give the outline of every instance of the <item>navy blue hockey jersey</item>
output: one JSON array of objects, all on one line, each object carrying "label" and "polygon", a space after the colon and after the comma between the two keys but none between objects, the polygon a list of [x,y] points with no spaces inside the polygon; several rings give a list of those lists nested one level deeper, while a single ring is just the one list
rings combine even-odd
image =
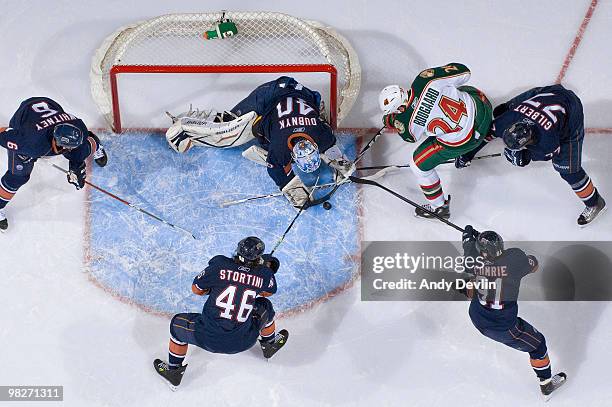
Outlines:
[{"label": "navy blue hockey jersey", "polygon": [[530,151],[532,160],[539,161],[546,161],[552,159],[561,150],[561,145],[576,141],[584,137],[584,119],[581,101],[573,92],[558,84],[556,85],[533,88],[519,95],[507,102],[508,110],[494,119],[494,131],[496,137],[502,137],[505,130],[517,122],[526,121],[535,124],[537,142],[526,147]]},{"label": "navy blue hockey jersey", "polygon": [[232,112],[239,116],[254,110],[258,116],[253,127],[253,132],[263,148],[268,151],[268,173],[281,190],[294,176],[291,166],[291,149],[299,138],[308,139],[315,142],[318,146],[320,152],[324,152],[336,143],[336,139],[330,126],[320,118],[319,106],[321,99],[320,94],[305,87],[292,78],[284,76],[263,84],[257,88],[246,98],[233,108]]},{"label": "navy blue hockey jersey", "polygon": [[[475,292],[470,305],[470,316],[476,326],[482,327],[503,329],[515,323],[518,312],[518,300],[521,278],[537,270],[537,260],[532,256],[528,256],[520,248],[509,248],[492,262],[486,262],[482,267],[476,267],[471,271],[475,276],[475,281],[487,283],[488,288],[482,288]],[[479,257],[474,241],[464,243],[465,256]]]},{"label": "navy blue hockey jersey", "polygon": [[[35,159],[45,156],[53,156],[62,154],[70,161],[79,163],[85,160],[93,147],[89,145],[87,128],[81,120],[66,112],[58,103],[47,97],[32,97],[22,102],[18,109],[10,120],[9,126],[5,131],[0,133],[0,145],[14,151],[23,156]],[[53,132],[54,126],[61,123],[69,123],[80,129],[83,133],[83,144],[78,148],[68,151],[57,151],[52,147]]]},{"label": "navy blue hockey jersey", "polygon": [[236,342],[239,348],[240,337],[257,336],[259,329],[250,318],[255,298],[260,295],[268,296],[276,293],[277,288],[273,270],[264,265],[249,267],[239,264],[232,258],[220,255],[214,257],[209,261],[209,265],[194,279],[193,284],[199,289],[208,293],[208,297],[203,307],[202,316],[203,329],[197,331],[195,335],[201,335],[199,340],[214,349],[223,349],[231,342]]}]

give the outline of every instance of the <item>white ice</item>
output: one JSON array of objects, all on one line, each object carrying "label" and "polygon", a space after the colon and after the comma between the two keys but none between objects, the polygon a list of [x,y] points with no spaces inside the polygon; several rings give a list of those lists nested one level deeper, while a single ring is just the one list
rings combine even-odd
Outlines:
[{"label": "white ice", "polygon": [[[65,406],[179,405],[239,406],[252,405],[316,406],[388,405],[429,406],[492,404],[499,406],[537,405],[541,402],[527,356],[481,337],[470,323],[465,303],[361,303],[358,285],[302,313],[278,321],[292,333],[288,346],[269,363],[264,363],[255,349],[240,355],[221,356],[192,349],[188,357],[189,368],[179,391],[172,394],[152,371],[151,359],[166,355],[169,320],[143,312],[112,297],[92,284],[83,269],[84,195],[66,183],[61,174],[39,162],[29,184],[21,189],[7,210],[12,224],[10,233],[0,236],[1,283],[0,288],[0,385],[65,385]],[[282,2],[266,0],[237,2],[184,0],[180,2],[144,1],[17,1],[1,0],[0,5],[0,126],[6,123],[23,98],[42,94],[64,101],[65,107],[94,127],[104,126],[89,95],[88,75],[91,54],[105,36],[123,24],[166,13],[207,11],[225,8],[274,10],[329,23],[345,35],[358,51],[363,69],[362,94],[344,127],[379,127],[376,92],[391,82],[407,83],[422,68],[454,61],[465,62],[474,72],[470,83],[484,90],[497,103],[528,87],[553,83],[591,1],[438,1],[338,1]],[[494,228],[511,240],[611,240],[610,213],[588,228],[579,230],[574,223],[582,205],[546,162],[519,170],[496,158],[473,163],[472,167],[458,172],[449,166],[440,171],[445,191],[453,196],[453,220],[460,224],[472,223],[478,228]],[[609,381],[609,339],[612,335],[612,310],[609,303],[533,303],[521,303],[521,315],[545,333],[554,370],[565,369],[571,380],[551,402],[555,406],[607,406],[612,393]],[[612,3],[600,2],[563,82],[583,97],[588,127],[611,128],[609,90],[612,85],[609,44]],[[376,189],[364,187],[364,240],[458,239],[457,233],[441,224],[414,220],[411,208]],[[612,190],[609,135],[587,135],[583,165],[606,197]],[[411,147],[396,137],[385,137],[373,148],[370,163],[405,163]],[[410,171],[400,170],[386,177],[383,183],[412,198],[422,199]],[[482,152],[500,151],[499,143]],[[2,153],[0,167],[7,165]]]}]

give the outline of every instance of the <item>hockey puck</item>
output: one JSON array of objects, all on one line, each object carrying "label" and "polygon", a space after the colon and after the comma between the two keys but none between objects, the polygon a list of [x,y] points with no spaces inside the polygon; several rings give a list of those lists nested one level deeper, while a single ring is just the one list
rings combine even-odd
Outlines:
[{"label": "hockey puck", "polygon": [[325,210],[330,210],[332,207],[332,205],[327,201],[322,204],[322,205]]}]

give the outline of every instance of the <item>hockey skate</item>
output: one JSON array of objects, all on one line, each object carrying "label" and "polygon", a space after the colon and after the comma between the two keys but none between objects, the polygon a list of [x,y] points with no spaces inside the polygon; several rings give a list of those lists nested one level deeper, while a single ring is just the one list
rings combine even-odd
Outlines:
[{"label": "hockey skate", "polygon": [[546,381],[541,382],[540,386],[541,392],[544,397],[545,401],[548,401],[552,397],[552,393],[564,384],[566,380],[566,374],[562,372],[556,374],[550,379]]},{"label": "hockey skate", "polygon": [[156,371],[164,380],[172,390],[172,391],[176,391],[181,382],[184,373],[186,369],[187,365],[184,365],[176,369],[170,369],[169,365],[165,362],[159,359],[155,359],[153,365]]},{"label": "hockey skate", "polygon": [[419,218],[430,219],[434,219],[437,217],[429,212],[432,212],[441,217],[445,219],[450,219],[450,202],[451,198],[449,195],[443,206],[434,209],[430,204],[426,204],[421,207],[417,207],[415,210],[415,216]]},{"label": "hockey skate", "polygon": [[285,345],[289,335],[287,330],[283,329],[276,334],[273,339],[267,341],[259,340],[261,346],[264,357],[267,359],[271,358],[273,355]]},{"label": "hockey skate", "polygon": [[108,155],[106,154],[105,150],[101,144],[100,144],[97,150],[94,152],[93,157],[94,160],[98,166],[103,167],[107,164],[108,159]]},{"label": "hockey skate", "polygon": [[5,232],[8,228],[8,221],[5,214],[4,210],[0,209],[0,232]]},{"label": "hockey skate", "polygon": [[605,200],[599,195],[596,206],[587,206],[580,215],[577,222],[580,227],[584,227],[590,223],[602,212],[607,208]]}]

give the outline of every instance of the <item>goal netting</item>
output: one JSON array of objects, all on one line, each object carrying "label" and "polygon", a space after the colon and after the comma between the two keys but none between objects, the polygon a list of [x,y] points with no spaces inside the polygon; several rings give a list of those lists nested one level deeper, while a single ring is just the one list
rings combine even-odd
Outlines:
[{"label": "goal netting", "polygon": [[[122,127],[117,75],[133,73],[180,73],[223,74],[276,73],[290,76],[296,72],[321,72],[329,75],[329,108],[330,122],[334,127],[342,121],[349,112],[359,92],[361,72],[357,55],[347,40],[333,29],[315,21],[306,21],[285,14],[273,12],[236,12],[228,11],[199,14],[177,14],[165,15],[123,27],[108,37],[94,55],[91,72],[91,89],[94,100],[107,122],[115,131],[120,132]],[[226,38],[204,39],[204,33],[213,29],[221,18],[233,20],[237,28],[237,34]]]}]

